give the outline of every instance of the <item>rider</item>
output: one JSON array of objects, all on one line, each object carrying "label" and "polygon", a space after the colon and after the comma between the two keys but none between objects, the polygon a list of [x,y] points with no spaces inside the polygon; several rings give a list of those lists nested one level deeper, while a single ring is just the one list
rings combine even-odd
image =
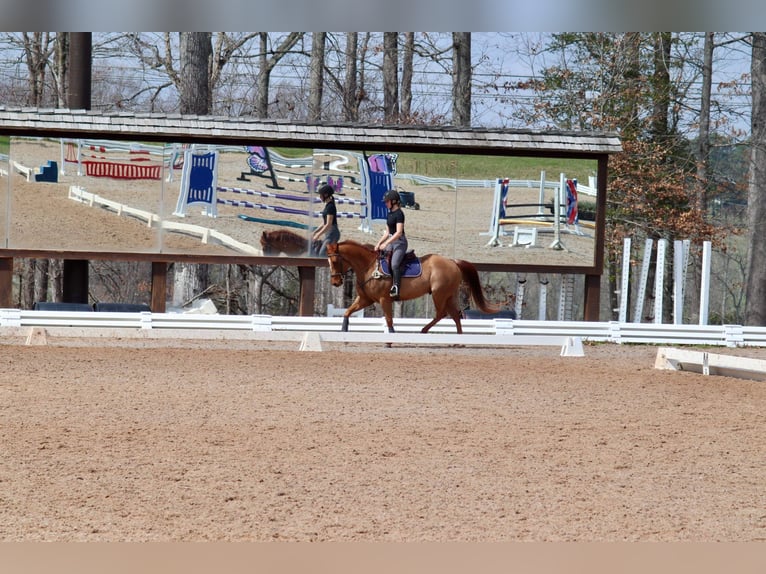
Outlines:
[{"label": "rider", "polygon": [[393,284],[390,291],[391,299],[398,300],[400,296],[401,266],[408,247],[408,242],[404,231],[405,216],[401,206],[400,194],[395,190],[391,189],[384,194],[383,200],[389,211],[387,217],[386,226],[382,235],[375,247],[375,251],[391,252],[391,271],[393,278]]},{"label": "rider", "polygon": [[315,230],[312,236],[312,242],[323,240],[317,254],[321,256],[326,255],[327,245],[331,243],[337,243],[340,238],[340,231],[337,222],[337,210],[333,195],[334,191],[333,187],[328,184],[323,184],[317,191],[320,198],[325,204],[322,212],[323,224]]}]

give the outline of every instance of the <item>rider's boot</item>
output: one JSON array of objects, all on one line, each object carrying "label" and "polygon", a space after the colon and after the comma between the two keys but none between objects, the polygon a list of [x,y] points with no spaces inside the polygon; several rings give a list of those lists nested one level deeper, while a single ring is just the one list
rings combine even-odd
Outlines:
[{"label": "rider's boot", "polygon": [[398,300],[400,296],[401,269],[401,268],[392,269],[393,284],[390,290],[390,295],[393,300]]}]

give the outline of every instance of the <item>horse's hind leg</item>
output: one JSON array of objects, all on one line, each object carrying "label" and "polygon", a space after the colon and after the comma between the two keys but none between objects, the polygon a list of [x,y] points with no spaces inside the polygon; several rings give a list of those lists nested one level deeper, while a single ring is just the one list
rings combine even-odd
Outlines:
[{"label": "horse's hind leg", "polygon": [[461,314],[459,309],[457,305],[455,304],[453,300],[450,306],[449,313],[454,322],[455,322],[457,334],[462,334]]},{"label": "horse's hind leg", "polygon": [[449,296],[445,299],[439,293],[434,293],[433,298],[436,311],[434,319],[421,329],[421,333],[426,333],[437,323],[448,315],[453,319],[456,325],[457,334],[462,334],[462,327],[460,319],[460,312],[454,296]]},{"label": "horse's hind leg", "polygon": [[444,304],[437,299],[435,292],[433,297],[435,309],[435,315],[433,319],[426,325],[421,329],[421,333],[426,333],[437,323],[448,314],[444,310]]}]

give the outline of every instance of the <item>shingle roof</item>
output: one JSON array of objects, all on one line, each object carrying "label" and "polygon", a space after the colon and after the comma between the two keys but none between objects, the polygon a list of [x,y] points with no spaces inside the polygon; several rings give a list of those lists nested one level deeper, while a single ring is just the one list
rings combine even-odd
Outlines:
[{"label": "shingle roof", "polygon": [[95,111],[60,109],[10,108],[0,107],[0,133],[8,135],[31,135],[63,137],[94,137],[119,140],[137,140],[188,143],[224,143],[319,147],[369,148],[371,142],[379,142],[392,151],[400,149],[448,153],[471,147],[478,152],[517,154],[591,155],[616,153],[622,150],[619,137],[613,133],[526,130],[370,124],[366,125],[336,122],[304,123],[244,117],[225,117],[133,112],[105,113]]}]

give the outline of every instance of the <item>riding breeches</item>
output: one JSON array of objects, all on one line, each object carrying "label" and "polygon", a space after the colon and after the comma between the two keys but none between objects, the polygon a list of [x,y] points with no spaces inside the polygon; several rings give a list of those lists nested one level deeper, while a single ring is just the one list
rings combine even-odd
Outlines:
[{"label": "riding breeches", "polygon": [[388,246],[386,250],[392,252],[391,261],[391,266],[392,270],[400,267],[403,261],[408,248],[408,242],[406,236],[402,235]]}]

